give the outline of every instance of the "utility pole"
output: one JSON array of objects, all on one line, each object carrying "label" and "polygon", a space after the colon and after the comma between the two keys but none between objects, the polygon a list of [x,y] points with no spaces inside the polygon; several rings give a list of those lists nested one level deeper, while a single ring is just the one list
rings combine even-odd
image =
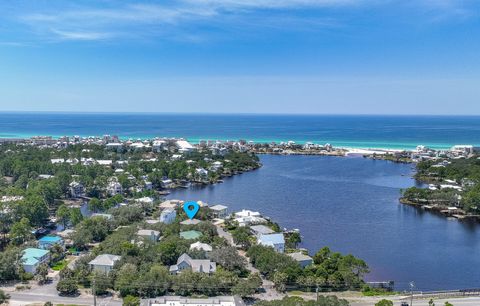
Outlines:
[{"label": "utility pole", "polygon": [[96,296],[95,281],[95,275],[94,273],[92,284],[92,291],[94,302],[94,306],[96,306],[97,305],[96,300]]},{"label": "utility pole", "polygon": [[410,306],[413,306],[413,290],[415,286],[415,284],[412,280],[410,283],[411,296],[410,299]]}]

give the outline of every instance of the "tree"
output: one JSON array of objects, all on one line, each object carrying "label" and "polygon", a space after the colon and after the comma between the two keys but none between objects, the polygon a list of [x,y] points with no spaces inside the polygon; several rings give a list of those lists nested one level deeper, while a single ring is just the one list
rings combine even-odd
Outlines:
[{"label": "tree", "polygon": [[36,270],[36,274],[35,277],[38,283],[39,284],[41,285],[47,282],[48,278],[48,267],[46,263],[39,265]]},{"label": "tree", "polygon": [[70,213],[69,219],[72,225],[75,226],[83,220],[83,216],[80,208],[74,207],[74,208],[69,209]]},{"label": "tree", "polygon": [[7,303],[10,298],[11,297],[2,290],[0,290],[0,305],[6,303]]},{"label": "tree", "polygon": [[287,242],[288,247],[296,249],[298,245],[301,241],[301,236],[299,232],[293,232],[288,235]]},{"label": "tree", "polygon": [[281,292],[285,292],[288,279],[288,275],[286,273],[282,272],[275,272],[273,276],[273,280],[275,288],[279,291]]},{"label": "tree", "polygon": [[60,221],[65,229],[68,224],[68,223],[70,220],[71,213],[68,207],[64,204],[61,204],[57,210],[56,215],[56,216],[59,222]]},{"label": "tree", "polygon": [[429,306],[435,306],[434,300],[432,299],[430,299],[429,304]]},{"label": "tree", "polygon": [[242,297],[246,297],[251,296],[259,289],[262,284],[262,280],[258,274],[253,274],[248,277],[248,279],[242,279],[232,288],[232,292],[234,295],[238,295]]},{"label": "tree", "polygon": [[0,279],[5,281],[14,280],[19,278],[19,259],[21,256],[21,251],[17,248],[8,248],[0,253]]},{"label": "tree", "polygon": [[383,299],[382,300],[376,303],[375,306],[393,306],[393,302],[389,300]]},{"label": "tree", "polygon": [[445,306],[453,306],[453,304],[452,304],[447,301],[446,303],[445,301]]},{"label": "tree", "polygon": [[48,301],[46,302],[45,302],[43,306],[54,306],[52,302]]},{"label": "tree", "polygon": [[135,294],[136,289],[134,285],[136,281],[138,276],[138,272],[136,267],[134,264],[126,263],[119,270],[116,276],[115,283],[115,289],[119,291],[121,296],[125,297],[130,295]]},{"label": "tree", "polygon": [[15,245],[19,245],[24,243],[25,241],[29,240],[33,237],[32,232],[32,227],[31,227],[29,219],[28,219],[24,217],[18,222],[14,223],[11,229],[9,234],[12,241]]},{"label": "tree", "polygon": [[139,298],[134,296],[128,295],[123,300],[123,306],[140,306],[140,300]]},{"label": "tree", "polygon": [[61,295],[72,295],[76,294],[78,290],[78,286],[75,280],[71,278],[67,278],[60,280],[57,284],[56,289],[59,293]]},{"label": "tree", "polygon": [[250,237],[250,228],[248,227],[239,227],[233,231],[232,234],[233,239],[235,243],[236,244],[240,245],[243,249],[247,249],[249,248],[251,244]]},{"label": "tree", "polygon": [[101,295],[106,294],[108,289],[112,287],[111,285],[111,281],[107,274],[99,272],[98,273],[94,273],[92,283],[92,290],[95,295]]},{"label": "tree", "polygon": [[236,272],[237,274],[241,274],[245,269],[247,263],[245,258],[238,254],[236,248],[231,246],[225,247],[213,250],[209,255],[210,259],[215,262],[219,264],[227,270]]},{"label": "tree", "polygon": [[91,199],[88,203],[88,208],[95,213],[99,210],[103,208],[102,203],[99,199],[94,197],[95,198],[91,198]]}]

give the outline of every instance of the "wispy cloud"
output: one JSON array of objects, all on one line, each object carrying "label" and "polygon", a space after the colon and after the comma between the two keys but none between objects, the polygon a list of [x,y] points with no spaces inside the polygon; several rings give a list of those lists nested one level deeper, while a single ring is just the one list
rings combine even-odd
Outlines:
[{"label": "wispy cloud", "polygon": [[[124,2],[100,1],[101,5],[92,1],[79,1],[63,2],[52,7],[25,5],[22,10],[16,10],[12,19],[19,24],[26,26],[37,37],[51,41],[77,40],[81,41],[104,40],[132,37],[143,38],[147,36],[162,37],[185,36],[186,41],[202,41],[202,32],[193,26],[199,25],[217,28],[242,26],[253,24],[260,29],[274,27],[281,30],[282,25],[288,25],[290,29],[304,30],[321,29],[338,26],[342,17],[338,9],[349,8],[362,8],[368,6],[393,6],[407,3],[413,6],[419,6],[428,11],[434,12],[433,16],[440,18],[454,14],[458,16],[465,16],[470,13],[467,5],[458,2],[466,3],[470,1],[442,0],[414,0],[405,2],[398,0],[240,0],[210,0],[128,1]],[[337,14],[331,16],[323,14],[306,16],[300,12],[322,11],[328,9],[337,9]],[[34,0],[24,0],[28,3]]]}]

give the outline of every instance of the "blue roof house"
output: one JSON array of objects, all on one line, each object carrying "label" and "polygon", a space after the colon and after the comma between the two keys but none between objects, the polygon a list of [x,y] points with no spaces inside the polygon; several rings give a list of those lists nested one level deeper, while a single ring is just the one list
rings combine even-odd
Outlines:
[{"label": "blue roof house", "polygon": [[270,247],[273,247],[276,252],[280,253],[284,253],[285,249],[285,241],[283,233],[276,233],[272,234],[263,234],[258,237],[258,242],[261,246],[262,245]]},{"label": "blue roof house", "polygon": [[30,273],[35,274],[38,267],[39,266],[44,263],[48,263],[50,257],[49,255],[49,251],[47,250],[35,248],[28,248],[23,251],[22,260],[23,267],[25,271],[26,272]]},{"label": "blue roof house", "polygon": [[63,247],[64,246],[64,242],[62,238],[58,236],[45,236],[38,240],[38,247],[41,249],[46,249],[44,250],[50,249],[53,245],[57,244]]}]

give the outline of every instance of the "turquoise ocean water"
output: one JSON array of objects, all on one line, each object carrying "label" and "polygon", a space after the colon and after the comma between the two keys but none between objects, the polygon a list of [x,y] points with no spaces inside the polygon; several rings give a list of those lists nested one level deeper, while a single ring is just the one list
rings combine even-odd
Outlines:
[{"label": "turquoise ocean water", "polygon": [[17,138],[41,135],[62,136],[67,135],[94,136],[107,134],[117,135],[123,138],[182,137],[194,142],[202,140],[233,140],[244,139],[258,142],[285,141],[328,143],[338,146],[364,148],[377,148],[410,149],[420,144],[436,148],[447,148],[455,144],[467,144],[480,145],[480,117],[476,116],[383,116],[307,115],[264,115],[188,114],[112,114],[104,113],[100,114],[42,113],[0,113],[0,138]]}]

